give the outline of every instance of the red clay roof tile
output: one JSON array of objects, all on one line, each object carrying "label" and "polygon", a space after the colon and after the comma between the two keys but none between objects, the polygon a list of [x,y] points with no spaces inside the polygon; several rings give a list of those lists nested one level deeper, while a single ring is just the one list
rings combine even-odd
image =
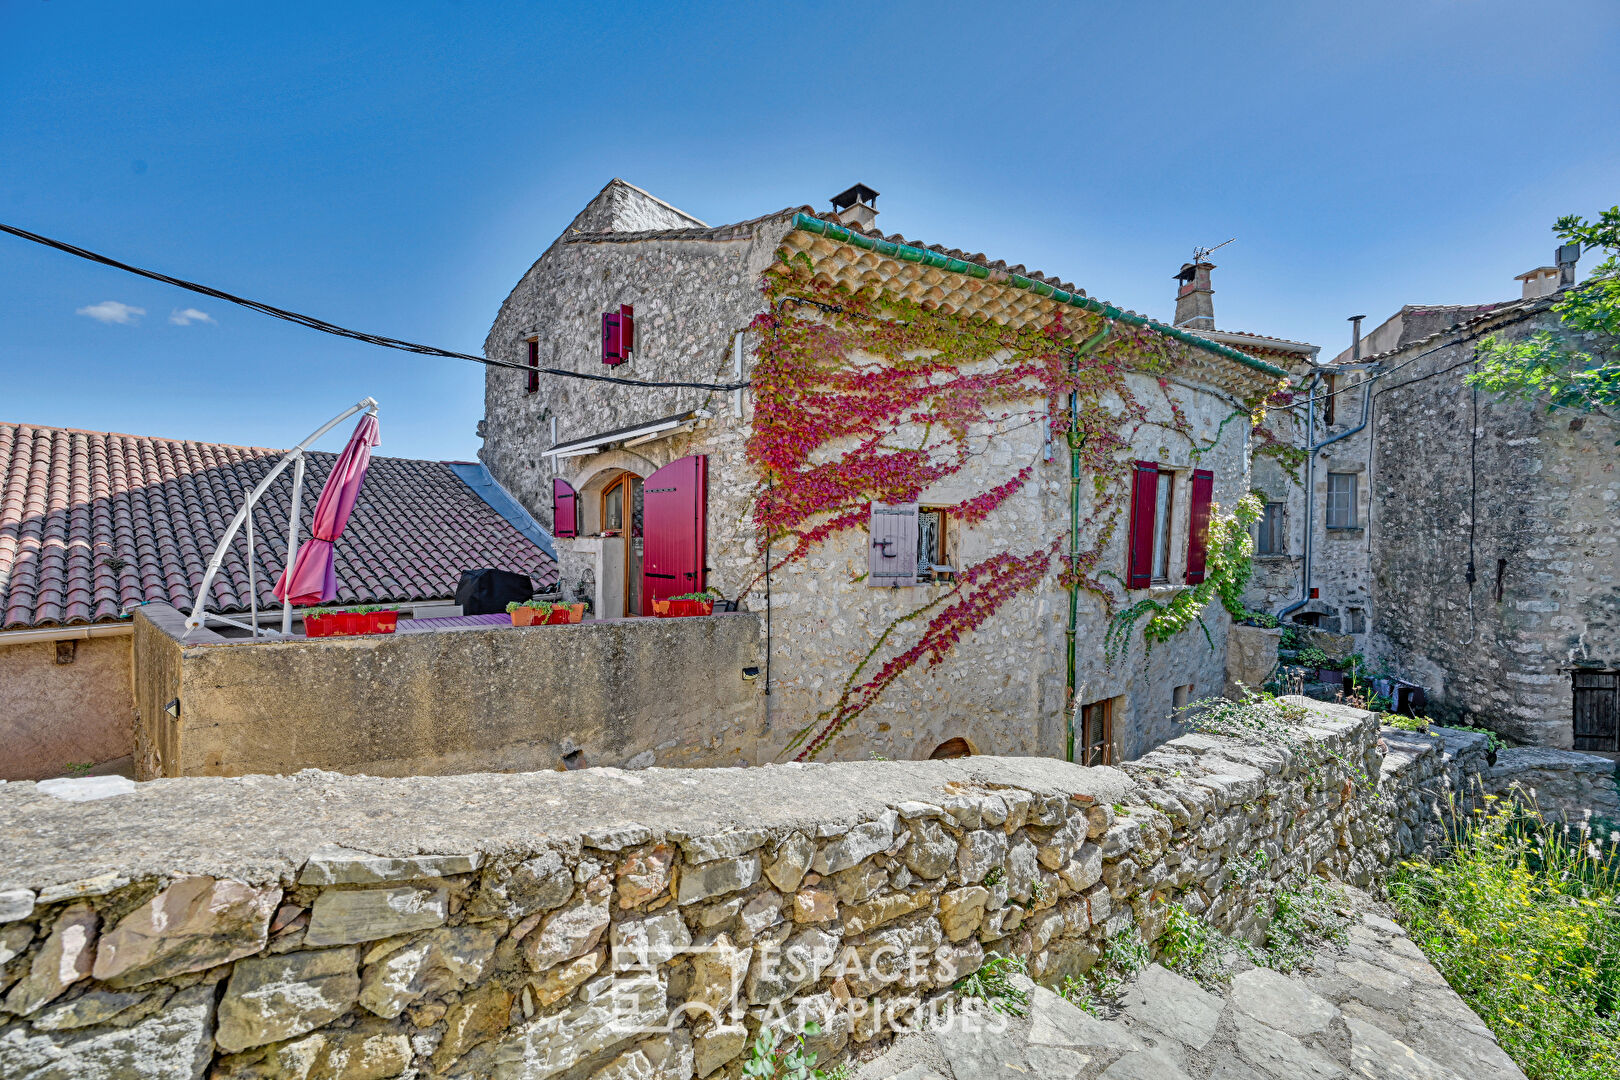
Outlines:
[{"label": "red clay roof tile", "polygon": [[[246,492],[271,469],[284,451],[17,424],[0,423],[0,629],[119,620],[128,605],[159,599],[189,610],[212,550]],[[452,597],[461,570],[488,567],[528,573],[541,589],[557,583],[557,565],[440,462],[374,456],[358,503],[336,551],[337,603],[422,601]],[[258,504],[254,516],[254,584],[261,607],[276,607],[272,587],[283,566],[291,477],[286,473]],[[239,534],[211,587],[210,610],[239,611],[248,608],[247,539]],[[303,496],[301,533],[307,537],[312,508],[337,455],[311,451]]]}]

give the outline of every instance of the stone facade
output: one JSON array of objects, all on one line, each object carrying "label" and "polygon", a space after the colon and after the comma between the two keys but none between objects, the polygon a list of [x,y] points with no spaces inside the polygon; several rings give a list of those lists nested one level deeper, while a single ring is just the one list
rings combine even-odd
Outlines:
[{"label": "stone facade", "polygon": [[[551,523],[552,479],[561,476],[582,494],[582,536],[558,541],[565,589],[591,599],[609,616],[622,610],[624,561],[639,558],[623,537],[599,535],[601,490],[626,472],[640,478],[686,455],[708,455],[707,584],[768,620],[769,715],[760,759],[775,757],[799,729],[836,700],[850,674],[893,620],[940,597],[947,585],[876,590],[865,583],[868,538],[864,530],[834,536],[805,559],[763,578],[767,554],[759,550],[750,516],[761,480],[743,454],[753,415],[747,393],[635,388],[544,377],[531,393],[521,372],[489,370],[481,459],[543,522]],[[486,342],[486,355],[521,361],[536,338],[542,365],[649,380],[729,381],[752,372],[750,321],[763,311],[762,276],[783,251],[800,251],[831,277],[860,283],[869,269],[853,249],[815,243],[793,230],[793,211],[712,230],[677,221],[654,233],[625,214],[651,197],[615,181],[538,260],[505,301]],[[1065,593],[1052,574],[1040,588],[1011,600],[986,627],[960,642],[943,664],[909,672],[829,749],[836,757],[926,757],[945,741],[960,737],[977,753],[1064,755],[1066,742]],[[1194,444],[1209,444],[1196,465],[1214,470],[1214,501],[1227,508],[1248,491],[1248,423],[1232,421],[1240,399],[1274,383],[1271,376],[1210,353],[1170,377],[1171,404],[1153,379],[1132,375],[1132,388],[1150,411],[1131,439],[1131,454],[1181,471],[1170,581],[1180,581],[1187,548],[1185,494]],[[1194,631],[1147,652],[1140,641],[1111,668],[1103,659],[1107,612],[1099,598],[1081,593],[1076,681],[1085,702],[1112,701],[1115,757],[1131,757],[1179,732],[1169,717],[1176,688],[1190,685],[1193,698],[1220,693],[1224,684],[1226,615],[1217,602],[1205,615],[1214,647]],[[921,494],[923,504],[949,505],[981,493],[1031,463],[1037,476],[980,525],[947,524],[948,558],[961,567],[1003,550],[1022,553],[1046,546],[1068,526],[1067,453],[1049,452],[1038,424],[999,437],[964,470]],[[704,413],[667,436],[575,457],[546,458],[548,446],[692,411]],[[600,362],[600,313],[634,305],[638,341],[632,363],[608,370]],[[1009,319],[1049,319],[1057,304],[1010,289]],[[1122,574],[1127,530],[1120,528],[1101,566]],[[902,626],[884,645],[887,655],[911,645],[922,626],[917,622]],[[1119,596],[1119,606],[1176,591],[1174,585]],[[1174,430],[1173,407],[1184,412],[1192,439]],[[741,373],[734,368],[738,335],[743,342]]]},{"label": "stone facade", "polygon": [[[1620,532],[1616,512],[1620,489],[1612,421],[1549,412],[1533,402],[1503,402],[1464,383],[1477,340],[1494,331],[1513,341],[1559,325],[1547,299],[1463,311],[1474,318],[1464,327],[1418,337],[1403,332],[1392,350],[1338,376],[1334,424],[1317,427],[1311,510],[1289,489],[1289,555],[1255,578],[1250,602],[1276,612],[1305,599],[1288,617],[1350,638],[1352,647],[1397,676],[1426,688],[1430,716],[1490,728],[1520,743],[1566,748],[1572,745],[1572,667],[1620,668]],[[1329,528],[1325,513],[1330,474],[1352,474],[1357,494],[1353,523]],[[1319,597],[1300,596],[1304,519],[1313,527],[1310,582]],[[1420,331],[1432,329],[1416,312],[1405,319]],[[1256,485],[1264,485],[1269,467],[1256,463]]]},{"label": "stone facade", "polygon": [[97,800],[85,781],[0,786],[0,833],[14,839],[0,873],[0,1074],[9,1077],[479,1077],[522,1078],[735,1076],[753,1028],[819,1014],[833,1018],[815,1045],[828,1058],[889,1037],[888,1022],[928,1009],[991,950],[1023,956],[1043,983],[1088,968],[1112,936],[1159,937],[1172,901],[1235,933],[1263,931],[1273,881],[1298,871],[1369,883],[1395,858],[1438,841],[1453,791],[1465,791],[1484,739],[1461,732],[1417,737],[1387,758],[1370,714],[1302,700],[1312,710],[1301,734],[1327,751],[1314,764],[1280,746],[1187,735],[1117,770],[1039,759],[845,763],[742,770],[548,773],[392,779],[310,772],[291,777],[197,778],[128,786]]}]

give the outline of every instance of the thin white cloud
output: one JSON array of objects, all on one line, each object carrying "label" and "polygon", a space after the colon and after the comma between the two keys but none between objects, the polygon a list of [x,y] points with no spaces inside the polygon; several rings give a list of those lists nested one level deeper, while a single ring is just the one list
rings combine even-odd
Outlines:
[{"label": "thin white cloud", "polygon": [[146,314],[146,309],[111,300],[107,300],[97,304],[79,308],[76,313],[107,324],[135,325],[140,317]]},{"label": "thin white cloud", "polygon": [[171,324],[183,326],[199,323],[215,324],[216,320],[206,313],[194,308],[174,309],[169,318]]}]

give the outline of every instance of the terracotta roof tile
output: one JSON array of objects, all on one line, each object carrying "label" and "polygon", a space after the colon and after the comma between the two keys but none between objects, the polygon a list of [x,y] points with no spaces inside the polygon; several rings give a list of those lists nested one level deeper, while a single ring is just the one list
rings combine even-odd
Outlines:
[{"label": "terracotta roof tile", "polygon": [[[284,451],[0,422],[0,629],[119,620],[126,606],[159,599],[188,610],[211,553],[245,493],[271,469]],[[338,603],[422,601],[452,597],[461,571],[484,566],[527,573],[544,589],[558,581],[557,564],[440,462],[374,456],[358,503],[337,548]],[[282,570],[291,487],[290,471],[268,491],[253,513],[255,582],[261,608],[278,606],[270,590]],[[248,609],[247,539],[239,535],[211,587],[210,610],[239,611]],[[307,538],[312,509],[337,455],[311,451],[304,486],[301,531]]]}]

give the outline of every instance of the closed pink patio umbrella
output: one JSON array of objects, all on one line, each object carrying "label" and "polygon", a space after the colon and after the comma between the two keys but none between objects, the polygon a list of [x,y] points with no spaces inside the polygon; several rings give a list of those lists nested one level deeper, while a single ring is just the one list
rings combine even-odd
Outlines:
[{"label": "closed pink patio umbrella", "polygon": [[326,602],[336,596],[337,586],[334,570],[334,544],[342,532],[354,507],[368,467],[372,448],[380,442],[378,417],[369,411],[358,422],[347,444],[337,459],[316,504],[313,517],[311,538],[297,548],[293,564],[280,578],[274,588],[274,595],[286,604],[301,605]]}]

